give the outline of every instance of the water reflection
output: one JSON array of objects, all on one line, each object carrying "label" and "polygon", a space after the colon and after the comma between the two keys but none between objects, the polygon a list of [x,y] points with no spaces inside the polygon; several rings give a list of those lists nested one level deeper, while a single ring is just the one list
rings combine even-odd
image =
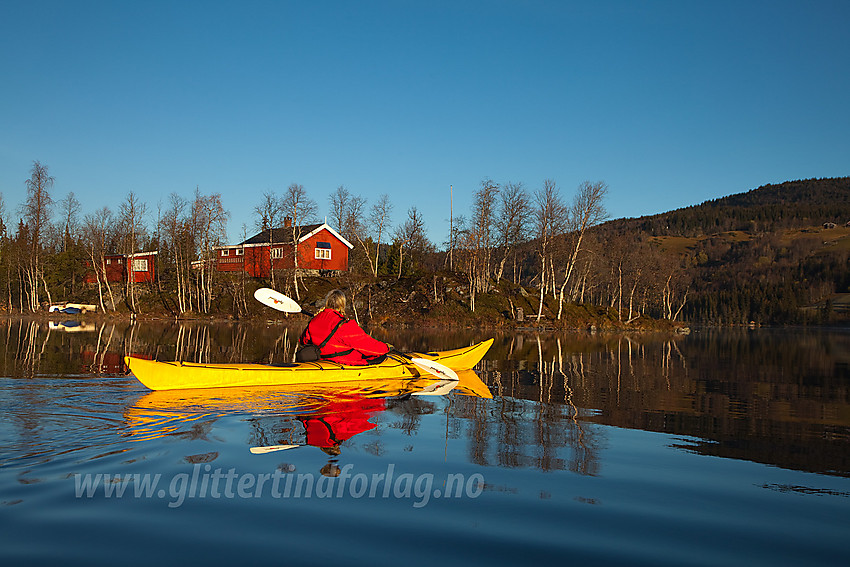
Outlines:
[{"label": "water reflection", "polygon": [[[496,432],[509,455],[534,439],[540,468],[553,465],[544,457],[549,446],[567,444],[572,450],[569,469],[594,474],[594,453],[600,442],[588,433],[588,422],[674,434],[689,438],[679,445],[682,449],[708,455],[750,460],[794,469],[847,476],[850,471],[850,337],[847,333],[812,331],[773,331],[757,332],[727,330],[699,333],[686,338],[632,337],[594,338],[588,335],[565,338],[506,337],[482,374],[506,406],[506,415]],[[538,414],[511,420],[517,400],[533,400]],[[534,430],[520,435],[508,426],[512,423],[525,423]]]},{"label": "water reflection", "polygon": [[[459,381],[442,380],[432,377],[388,379],[330,384],[293,385],[268,387],[224,388],[150,391],[127,408],[124,414],[128,432],[135,440],[145,440],[172,435],[185,435],[188,426],[197,421],[212,421],[221,416],[243,416],[255,426],[251,439],[254,445],[265,445],[296,442],[290,437],[284,438],[289,429],[282,431],[274,426],[274,421],[280,418],[288,421],[294,416],[306,420],[308,415],[328,418],[334,414],[341,414],[342,418],[332,418],[338,432],[352,428],[341,423],[362,400],[408,399],[414,396],[441,396],[453,392],[468,396],[491,397],[488,389],[473,371],[459,372]],[[369,408],[377,407],[367,402]]]},{"label": "water reflection", "polygon": [[[598,424],[672,434],[682,439],[677,446],[685,451],[772,464],[788,468],[850,477],[850,333],[812,330],[748,331],[725,330],[695,333],[687,337],[633,336],[596,336],[584,333],[554,335],[496,334],[496,342],[477,370],[497,398],[489,404],[476,397],[454,397],[446,436],[469,439],[470,460],[480,465],[545,470],[566,470],[587,476],[600,475],[607,438]],[[258,323],[149,322],[134,324],[112,321],[67,325],[29,319],[4,319],[0,332],[4,346],[2,375],[8,378],[3,394],[23,452],[30,457],[44,453],[39,439],[63,428],[73,430],[82,415],[95,416],[79,427],[102,434],[113,425],[112,405],[119,403],[130,438],[148,439],[166,434],[203,438],[220,415],[245,415],[253,425],[251,442],[258,446],[285,443],[306,444],[296,415],[316,415],[316,395],[278,389],[264,393],[253,388],[250,398],[218,392],[200,399],[184,393],[170,400],[149,393],[126,373],[122,360],[125,355],[199,362],[290,362],[303,322],[274,321]],[[422,329],[402,331],[376,330],[375,335],[407,351],[457,348],[489,336],[472,330],[442,331]],[[139,390],[141,397],[129,403],[119,398],[79,399],[70,379],[122,378],[112,384],[119,390]],[[430,410],[426,399],[415,399],[388,409],[400,415],[401,427],[416,432],[420,417]],[[97,402],[110,410],[100,416]]]},{"label": "water reflection", "polygon": [[277,322],[255,324],[154,321],[135,324],[123,321],[88,322],[50,321],[22,318],[5,318],[0,329],[0,335],[5,344],[2,373],[7,376],[31,376],[37,374],[41,365],[45,365],[49,372],[66,373],[119,374],[127,372],[123,362],[123,356],[132,355],[161,360],[175,360],[199,362],[247,362],[270,363],[292,360],[300,328]]}]

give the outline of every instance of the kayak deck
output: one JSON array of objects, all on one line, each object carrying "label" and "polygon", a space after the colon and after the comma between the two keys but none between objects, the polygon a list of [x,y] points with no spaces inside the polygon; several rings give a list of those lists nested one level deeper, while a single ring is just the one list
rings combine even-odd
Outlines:
[{"label": "kayak deck", "polygon": [[[279,366],[251,363],[207,364],[199,363],[154,361],[128,356],[125,361],[130,370],[139,381],[151,390],[175,390],[180,389],[315,384],[387,379],[392,378],[413,378],[430,375],[403,357],[390,355],[381,363],[363,366],[345,366],[328,360],[287,364]],[[441,363],[456,371],[469,370],[481,360],[493,343],[493,338],[468,347],[453,350],[413,355]]]}]

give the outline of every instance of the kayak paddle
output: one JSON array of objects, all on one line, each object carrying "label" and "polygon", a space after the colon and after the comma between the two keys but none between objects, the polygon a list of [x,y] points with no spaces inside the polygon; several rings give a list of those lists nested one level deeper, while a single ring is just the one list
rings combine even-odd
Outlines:
[{"label": "kayak paddle", "polygon": [[[293,299],[271,288],[260,288],[254,292],[255,299],[267,306],[282,312],[289,313],[302,313],[308,316],[312,316],[313,314],[302,309],[300,305]],[[390,355],[397,355],[409,361],[422,370],[437,377],[458,381],[459,379],[455,371],[443,364],[429,359],[418,357],[411,357],[394,349],[390,351]]]},{"label": "kayak paddle", "polygon": [[285,450],[293,448],[299,447],[299,445],[274,445],[270,446],[252,447],[251,446],[250,451],[253,454],[262,454],[281,450]]},{"label": "kayak paddle", "polygon": [[301,306],[293,299],[271,288],[260,288],[254,292],[255,299],[267,306],[286,313],[303,313],[308,316],[313,316],[312,313],[302,310]]}]

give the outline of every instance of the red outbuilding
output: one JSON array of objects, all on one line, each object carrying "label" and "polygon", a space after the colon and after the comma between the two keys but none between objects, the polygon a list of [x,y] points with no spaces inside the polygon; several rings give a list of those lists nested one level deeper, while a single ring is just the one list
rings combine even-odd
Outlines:
[{"label": "red outbuilding", "polygon": [[[102,273],[106,273],[106,280],[110,283],[119,283],[127,281],[127,274],[130,273],[134,283],[154,282],[155,276],[155,262],[157,251],[142,252],[129,255],[121,254],[104,255]],[[85,283],[96,283],[97,279],[93,272],[88,272],[85,277]],[[91,268],[91,261],[85,261],[86,266]]]}]

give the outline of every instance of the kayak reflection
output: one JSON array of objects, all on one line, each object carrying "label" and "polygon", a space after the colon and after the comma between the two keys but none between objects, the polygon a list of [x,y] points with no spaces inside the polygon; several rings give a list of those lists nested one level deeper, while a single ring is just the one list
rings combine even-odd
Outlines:
[{"label": "kayak reflection", "polygon": [[491,398],[492,394],[475,372],[470,370],[458,372],[459,381],[442,380],[432,377],[328,384],[324,385],[201,389],[154,391],[143,396],[124,412],[129,434],[136,440],[146,440],[167,436],[178,436],[191,439],[205,436],[214,420],[224,416],[245,415],[253,427],[251,438],[252,453],[258,454],[305,445],[317,447],[332,455],[339,454],[339,444],[354,436],[377,426],[369,420],[376,414],[387,409],[387,401],[408,399],[413,396],[440,396],[454,394]]}]

